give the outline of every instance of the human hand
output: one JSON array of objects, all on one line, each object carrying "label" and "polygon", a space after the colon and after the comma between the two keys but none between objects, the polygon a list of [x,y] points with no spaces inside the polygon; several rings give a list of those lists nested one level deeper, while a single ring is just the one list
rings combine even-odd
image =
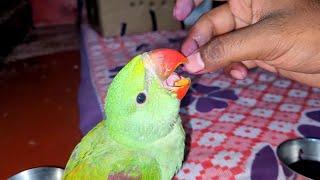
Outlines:
[{"label": "human hand", "polygon": [[[182,52],[188,56],[189,61],[185,65],[185,69],[190,72],[199,74],[213,71],[222,68],[233,77],[237,79],[244,79],[247,74],[247,69],[258,66],[269,71],[281,74],[281,75],[315,87],[320,87],[320,1],[316,0],[284,0],[280,1],[272,0],[229,0],[227,3],[220,6],[203,15],[191,29],[187,37],[182,46]],[[191,12],[192,8],[199,4],[202,0],[177,0],[174,15],[178,20],[182,20]]]}]

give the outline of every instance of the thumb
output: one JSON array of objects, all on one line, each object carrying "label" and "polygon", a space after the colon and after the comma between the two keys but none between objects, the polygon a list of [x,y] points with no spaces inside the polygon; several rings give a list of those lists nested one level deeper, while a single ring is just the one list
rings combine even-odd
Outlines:
[{"label": "thumb", "polygon": [[244,60],[265,60],[268,58],[275,58],[283,52],[284,48],[277,48],[280,47],[287,47],[281,45],[279,40],[281,39],[281,33],[276,32],[268,26],[269,23],[265,21],[260,22],[255,24],[217,37],[214,38],[206,44],[198,49],[197,51],[188,57],[188,61],[184,65],[184,69],[191,73],[202,73],[215,71],[219,69],[227,66],[231,63],[240,62]]}]

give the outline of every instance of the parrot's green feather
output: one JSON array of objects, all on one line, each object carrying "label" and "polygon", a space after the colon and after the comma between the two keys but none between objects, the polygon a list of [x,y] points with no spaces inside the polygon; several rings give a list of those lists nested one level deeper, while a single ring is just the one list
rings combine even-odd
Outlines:
[{"label": "parrot's green feather", "polygon": [[[101,122],[84,137],[74,150],[67,164],[64,175],[64,179],[93,179],[97,180],[110,178],[119,175],[124,175],[132,178],[141,179],[171,179],[180,167],[183,159],[184,149],[184,140],[185,136],[178,113],[180,101],[167,90],[162,87],[159,79],[154,76],[145,68],[141,54],[129,62],[118,74],[113,81],[108,90],[105,109],[107,119]],[[139,93],[145,93],[147,97],[146,102],[142,104],[137,104],[136,98]]]},{"label": "parrot's green feather", "polygon": [[110,138],[105,131],[106,126],[104,121],[91,131],[87,135],[76,148],[72,154],[67,166],[65,174],[65,179],[81,179],[85,177],[90,177],[96,179],[105,179],[109,175],[119,173],[123,173],[129,175],[133,177],[153,177],[160,180],[160,174],[159,165],[156,160],[144,155],[144,154],[133,150],[129,150],[126,148],[120,145]]}]

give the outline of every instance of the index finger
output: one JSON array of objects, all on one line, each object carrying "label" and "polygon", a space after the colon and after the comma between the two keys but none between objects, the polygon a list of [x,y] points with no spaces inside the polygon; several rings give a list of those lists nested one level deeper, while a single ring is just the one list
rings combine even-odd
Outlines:
[{"label": "index finger", "polygon": [[[198,21],[191,29],[181,48],[182,52],[187,56],[194,52],[194,51],[208,42],[209,42],[212,37],[226,33],[238,28],[244,27],[249,25],[251,16],[247,16],[249,14],[251,15],[251,9],[248,4],[239,2],[233,3],[233,1],[222,5],[210,11],[202,16]],[[234,15],[232,11],[236,9],[243,9],[243,17],[239,17]],[[230,6],[230,4],[231,3],[234,5]]]}]

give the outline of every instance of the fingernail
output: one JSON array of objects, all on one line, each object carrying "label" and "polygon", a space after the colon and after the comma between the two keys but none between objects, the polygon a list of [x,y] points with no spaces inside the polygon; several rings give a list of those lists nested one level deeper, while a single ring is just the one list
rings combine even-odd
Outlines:
[{"label": "fingernail", "polygon": [[173,16],[178,20],[177,11],[177,7],[175,5],[173,12]]},{"label": "fingernail", "polygon": [[184,19],[183,15],[182,14],[180,6],[179,8],[178,5],[176,5],[173,11],[173,14],[175,18],[179,21],[183,21]]},{"label": "fingernail", "polygon": [[241,80],[245,78],[246,75],[240,71],[238,70],[231,70],[230,73],[231,76],[235,79]]},{"label": "fingernail", "polygon": [[188,40],[185,42],[184,43],[181,49],[182,53],[186,56],[187,56],[191,55],[194,51],[198,49],[198,44],[195,40],[191,39],[189,40]]},{"label": "fingernail", "polygon": [[199,52],[197,52],[187,57],[188,61],[184,64],[184,69],[190,73],[197,73],[203,70],[205,66],[203,61]]}]

